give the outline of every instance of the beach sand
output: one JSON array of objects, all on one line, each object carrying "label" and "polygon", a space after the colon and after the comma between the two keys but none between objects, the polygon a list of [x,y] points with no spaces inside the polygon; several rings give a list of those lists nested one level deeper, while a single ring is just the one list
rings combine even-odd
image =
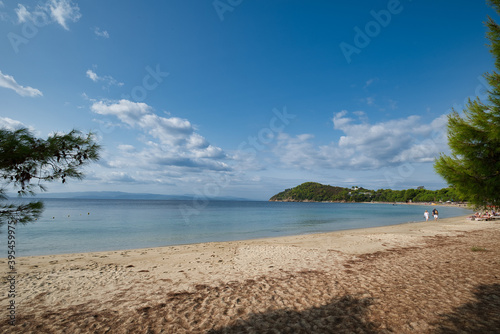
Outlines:
[{"label": "beach sand", "polygon": [[443,220],[347,231],[233,242],[221,242],[119,251],[16,258],[16,325],[7,324],[8,309],[7,259],[0,259],[1,288],[0,303],[0,333],[460,333],[500,333],[500,222],[477,222],[458,217]]}]

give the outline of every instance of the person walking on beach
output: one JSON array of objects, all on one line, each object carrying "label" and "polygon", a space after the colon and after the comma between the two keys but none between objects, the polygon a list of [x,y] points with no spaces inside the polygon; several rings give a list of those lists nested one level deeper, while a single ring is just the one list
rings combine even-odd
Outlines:
[{"label": "person walking on beach", "polygon": [[425,210],[424,215],[424,216],[427,222],[429,219],[429,214],[428,210]]},{"label": "person walking on beach", "polygon": [[437,222],[438,218],[438,211],[435,207],[432,212],[433,214],[434,220],[436,220]]}]

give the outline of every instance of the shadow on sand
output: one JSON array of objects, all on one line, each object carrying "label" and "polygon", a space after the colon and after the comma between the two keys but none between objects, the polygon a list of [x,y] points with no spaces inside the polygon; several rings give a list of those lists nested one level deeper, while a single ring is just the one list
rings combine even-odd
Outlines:
[{"label": "shadow on sand", "polygon": [[378,333],[376,325],[368,320],[368,308],[372,303],[371,298],[357,298],[350,295],[347,295],[341,298],[331,300],[328,304],[299,311],[288,309],[284,309],[251,315],[245,320],[241,320],[234,325],[211,330],[207,333],[213,334],[232,333],[319,333]]},{"label": "shadow on sand", "polygon": [[490,285],[480,285],[476,287],[474,292],[476,300],[462,305],[458,307],[451,313],[441,315],[441,319],[437,325],[434,333],[438,334],[465,333],[500,333],[500,284],[494,284]]},{"label": "shadow on sand", "polygon": [[[391,331],[370,320],[368,307],[372,304],[372,298],[357,298],[350,294],[340,298],[332,299],[328,304],[299,311],[288,309],[282,309],[264,313],[252,314],[245,320],[240,320],[237,324],[212,330],[207,333],[213,334],[232,333],[361,333],[386,333]],[[500,333],[500,283],[490,285],[479,285],[474,289],[475,300],[461,305],[449,313],[440,315],[440,319],[436,322],[430,324],[429,332],[436,334],[467,333],[485,334],[490,333]]]}]

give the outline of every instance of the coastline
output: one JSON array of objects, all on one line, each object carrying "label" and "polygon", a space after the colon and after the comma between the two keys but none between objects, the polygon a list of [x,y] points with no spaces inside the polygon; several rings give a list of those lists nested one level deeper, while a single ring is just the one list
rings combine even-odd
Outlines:
[{"label": "coastline", "polygon": [[[312,234],[240,241],[220,242],[117,251],[24,257],[17,259],[18,280],[16,301],[19,313],[16,327],[7,327],[2,321],[0,328],[2,332],[36,332],[37,325],[49,332],[59,331],[63,328],[98,328],[98,332],[104,332],[107,325],[112,333],[154,324],[155,328],[170,328],[167,332],[206,332],[211,329],[232,328],[236,330],[241,323],[249,323],[256,312],[278,312],[283,309],[299,312],[316,307],[331,305],[324,298],[341,298],[362,291],[371,302],[378,306],[380,284],[390,291],[404,284],[411,290],[410,282],[396,283],[388,279],[378,282],[378,278],[387,275],[400,279],[410,272],[417,275],[427,270],[419,261],[432,268],[423,284],[445,282],[451,286],[427,291],[430,296],[444,289],[450,289],[450,294],[463,289],[463,298],[452,298],[443,305],[443,300],[436,303],[442,308],[451,310],[470,299],[477,284],[500,284],[500,265],[492,259],[500,259],[500,253],[494,245],[500,244],[500,223],[468,221],[463,216],[432,221]],[[409,331],[407,322],[400,323],[401,311],[397,309],[387,309],[383,318],[371,308],[367,320],[379,329],[392,328],[399,332]],[[145,309],[166,313],[161,317],[136,317],[133,324],[124,320],[131,315],[143,314]],[[469,268],[471,277],[462,269],[471,267],[471,263],[464,262],[471,256],[485,261],[483,268],[475,261],[474,272]],[[193,307],[185,321],[176,320],[175,313],[187,306]],[[432,327],[431,317],[411,325],[424,331]],[[417,313],[416,305],[427,302],[423,296],[409,294],[416,304],[409,308]],[[261,296],[258,288],[272,283],[273,291]],[[215,297],[212,301],[194,303],[194,296]],[[7,267],[6,258],[0,261],[0,274],[5,278]],[[226,301],[222,305],[213,294],[225,295]],[[322,295],[310,301],[307,297],[325,289]],[[4,293],[0,298],[0,304],[4,310],[7,300]],[[486,252],[472,252],[473,246],[486,248]],[[240,301],[246,298],[254,298],[254,302],[247,305]],[[269,301],[269,294],[278,297],[279,301]],[[463,253],[458,258],[451,255],[459,251]],[[177,306],[177,311],[166,307],[172,304]],[[299,280],[308,284],[294,286]],[[461,262],[465,267],[452,267]],[[2,281],[2,289],[6,289],[6,282]]]},{"label": "coastline", "polygon": [[389,202],[371,201],[359,202],[337,201],[323,201],[301,200],[294,200],[288,199],[286,200],[267,200],[270,202],[281,202],[285,203],[289,202],[296,203],[331,203],[354,204],[376,204],[399,205],[409,205],[432,206],[438,206],[453,207],[457,207],[470,208],[468,203],[460,203],[454,202],[450,203],[442,202]]},{"label": "coastline", "polygon": [[[48,203],[43,217],[38,223],[19,227],[16,237],[20,237],[15,257],[121,250],[192,244],[204,242],[245,240],[259,238],[299,235],[373,226],[391,225],[423,220],[424,209],[433,210],[432,206],[353,203],[344,204],[332,203],[270,203],[261,201],[240,203],[235,201],[210,203],[206,208],[192,214],[184,209],[191,202],[161,201],[132,202],[116,201],[109,205],[103,205],[99,202],[83,200],[77,204],[63,200],[55,200]],[[472,214],[472,211],[462,207],[450,206],[439,210],[441,218]],[[8,257],[5,251],[0,257]]]}]

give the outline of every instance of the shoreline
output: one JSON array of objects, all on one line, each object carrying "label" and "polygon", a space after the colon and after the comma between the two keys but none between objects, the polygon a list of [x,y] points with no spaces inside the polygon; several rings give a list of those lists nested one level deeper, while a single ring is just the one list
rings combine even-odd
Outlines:
[{"label": "shoreline", "polygon": [[[317,241],[335,240],[340,243],[332,246],[337,251],[356,255],[378,251],[384,251],[388,246],[366,244],[359,248],[353,249],[349,246],[350,240],[343,241],[352,237],[375,235],[395,235],[406,236],[401,239],[412,239],[420,237],[434,236],[440,233],[454,235],[446,228],[466,227],[467,231],[483,227],[476,224],[463,224],[466,223],[475,223],[467,220],[468,215],[439,219],[436,223],[431,216],[428,221],[410,221],[388,225],[369,227],[347,229],[323,232],[317,232],[286,236],[266,237],[248,239],[224,241],[215,241],[139,248],[82,252],[57,254],[37,255],[18,257],[18,260],[23,260],[60,257],[73,257],[103,256],[120,253],[143,253],[147,251],[152,251],[167,252],[170,250],[188,249],[212,247],[240,247],[244,245],[294,245],[298,247],[318,246]],[[5,258],[0,258],[0,265],[7,259]],[[394,245],[401,246],[401,244],[393,240]]]},{"label": "shoreline", "polygon": [[[246,240],[244,236],[239,239],[222,238],[226,240],[204,241],[200,242],[196,241],[191,242],[187,240],[183,243],[158,245],[150,246],[141,245],[134,247],[127,248],[105,249],[107,247],[103,247],[99,250],[92,250],[92,248],[82,249],[75,251],[67,250],[67,249],[57,252],[51,253],[31,252],[31,255],[24,255],[21,257],[33,257],[57,255],[62,255],[81,254],[102,252],[131,251],[141,249],[182,246],[191,245],[196,245],[202,243],[227,242],[233,242],[248,241],[262,239],[268,239],[299,236],[315,234],[320,234],[334,232],[340,232],[355,229],[362,229],[373,228],[371,227],[355,227],[357,228],[342,227],[345,229],[341,229],[329,231],[325,229],[327,231],[295,231],[294,234],[276,233],[282,236],[264,236],[252,237]],[[437,206],[453,207],[470,210],[461,206],[464,204],[441,204],[422,202],[417,203],[381,202],[351,202],[346,204],[361,204],[374,205],[378,204],[387,205],[406,205],[439,207]],[[374,226],[379,227],[389,226],[412,223],[423,221],[423,220],[410,220],[406,221],[402,220],[391,221],[390,223],[386,222],[387,225]],[[0,260],[7,258],[6,251],[3,256],[0,254]],[[449,217],[440,219],[457,218],[462,216],[450,217],[447,215]],[[333,203],[331,202],[313,202],[316,203]],[[370,221],[364,218],[363,221]],[[433,220],[432,216],[429,221]],[[472,209],[470,213],[472,215]]]},{"label": "shoreline", "polygon": [[[168,327],[167,332],[185,333],[194,332],[204,333],[211,329],[234,328],[234,332],[245,331],[236,326],[242,321],[248,323],[259,312],[275,314],[280,309],[293,310],[303,316],[303,311],[316,306],[331,305],[331,299],[362,295],[378,306],[367,313],[378,328],[392,328],[397,332],[406,333],[408,323],[398,323],[405,312],[412,317],[430,316],[410,326],[423,329],[430,326],[431,311],[421,312],[416,305],[425,302],[444,289],[456,297],[444,297],[427,308],[452,309],[470,299],[476,284],[500,283],[499,249],[500,225],[496,221],[480,222],[466,220],[466,215],[432,221],[292,236],[114,251],[21,257],[17,259],[17,291],[16,302],[19,314],[14,332],[35,333],[41,328],[47,332],[70,331],[86,327],[88,331],[105,332],[108,325],[111,333],[132,330],[145,331],[133,326],[153,326],[156,332]],[[391,298],[402,298],[401,291],[417,288],[423,291],[403,294],[413,299],[410,309],[415,309],[418,315],[391,304],[380,291],[395,291]],[[3,278],[7,270],[6,258],[0,261],[0,272]],[[12,328],[0,323],[0,333],[12,332]],[[483,253],[470,251],[472,246],[486,249]],[[2,310],[7,302],[6,293],[0,299]],[[382,318],[375,310],[382,310],[391,305]],[[156,316],[146,317],[146,313],[155,311]],[[5,290],[6,282],[2,281],[0,288]],[[424,274],[418,281],[410,282]],[[175,313],[186,310],[184,315]],[[253,326],[260,326],[260,319]],[[440,285],[431,289],[433,283]],[[473,267],[468,261],[474,261]]]},{"label": "shoreline", "polygon": [[472,210],[469,205],[469,203],[463,203],[453,202],[449,203],[443,202],[389,202],[369,201],[359,202],[337,201],[323,201],[301,200],[268,200],[268,202],[294,203],[330,203],[353,204],[376,204],[399,205],[411,205],[434,206],[440,206],[463,207]]},{"label": "shoreline", "polygon": [[[18,257],[16,260],[19,273],[29,272],[28,268],[35,269],[68,270],[68,264],[77,264],[77,267],[86,266],[88,261],[105,267],[114,265],[152,272],[159,272],[160,276],[172,281],[172,289],[178,291],[192,288],[191,276],[184,273],[206,270],[210,277],[201,277],[195,275],[194,280],[204,284],[214,284],[226,278],[242,274],[251,276],[276,270],[290,270],[285,263],[276,263],[293,253],[298,251],[304,255],[320,252],[322,256],[313,262],[294,258],[294,267],[300,266],[304,269],[321,269],[325,254],[336,254],[343,258],[386,251],[391,249],[414,246],[421,246],[427,238],[438,236],[456,236],[469,231],[481,230],[487,227],[500,226],[494,222],[479,222],[467,220],[466,215],[425,222],[408,222],[391,225],[287,236],[271,237],[231,241],[223,241],[106,251],[41,255]],[[256,264],[263,259],[269,259],[264,265],[272,269],[248,268],[245,262],[242,268],[234,266],[229,270],[224,266],[229,262],[234,261],[234,257],[242,250],[253,255],[245,254],[245,258]],[[0,275],[4,276],[7,268],[7,259],[3,257],[0,261]],[[181,268],[181,270],[172,270],[172,268]]]},{"label": "shoreline", "polygon": [[[263,237],[247,239],[242,239],[223,241],[210,241],[204,242],[186,243],[171,245],[158,246],[135,248],[130,248],[120,249],[91,251],[68,253],[46,254],[30,255],[19,257],[17,259],[42,257],[63,256],[77,256],[75,255],[83,256],[86,254],[109,253],[124,252],[148,250],[152,249],[192,246],[218,243],[216,244],[233,243],[256,242],[264,242],[267,240],[279,242],[279,240],[289,238],[293,240],[297,237],[305,236],[324,235],[346,232],[352,232],[356,234],[362,234],[372,229],[381,229],[394,226],[410,224],[428,223],[435,222],[431,216],[428,221],[409,221],[379,226],[343,229],[323,232],[314,232],[299,234],[270,237]],[[439,222],[456,219],[466,219],[470,215],[465,215],[463,216],[458,216],[439,219]],[[0,262],[7,259],[7,257],[0,257]],[[383,203],[375,203],[379,205]]]}]

